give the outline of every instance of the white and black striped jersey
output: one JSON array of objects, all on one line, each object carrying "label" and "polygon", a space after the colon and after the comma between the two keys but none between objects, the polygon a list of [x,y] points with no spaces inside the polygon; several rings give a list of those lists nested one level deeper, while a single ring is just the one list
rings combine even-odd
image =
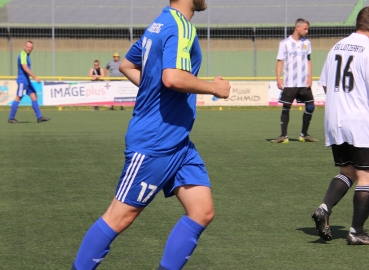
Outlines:
[{"label": "white and black striped jersey", "polygon": [[354,33],[336,43],[330,51],[324,64],[319,83],[323,86],[327,87],[325,114],[325,123],[326,145],[339,144],[346,142],[357,147],[369,148],[369,38],[362,34]]},{"label": "white and black striped jersey", "polygon": [[277,60],[281,60],[284,61],[283,66],[284,87],[306,87],[306,82],[309,75],[308,62],[308,56],[312,52],[310,40],[303,38],[299,41],[294,40],[291,35],[289,37],[279,42],[279,46]]}]

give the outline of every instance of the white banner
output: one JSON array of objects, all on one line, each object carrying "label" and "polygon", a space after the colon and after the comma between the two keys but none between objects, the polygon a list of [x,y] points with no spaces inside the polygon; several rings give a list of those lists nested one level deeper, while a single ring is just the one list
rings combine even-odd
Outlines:
[{"label": "white banner", "polygon": [[45,82],[43,86],[43,97],[44,105],[121,105],[127,105],[135,102],[138,90],[138,87],[127,81],[113,81],[109,82],[105,81],[99,82]]},{"label": "white banner", "polygon": [[268,106],[268,91],[269,83],[261,81],[230,81],[231,87],[229,98],[225,99],[219,99],[211,95],[197,95],[197,105],[201,106]]}]

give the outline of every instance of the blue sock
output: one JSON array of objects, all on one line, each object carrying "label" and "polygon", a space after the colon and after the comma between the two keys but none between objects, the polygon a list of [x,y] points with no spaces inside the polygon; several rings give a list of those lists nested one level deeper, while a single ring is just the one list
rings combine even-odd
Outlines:
[{"label": "blue sock", "polygon": [[9,119],[14,119],[18,108],[19,106],[19,102],[14,100],[12,104],[10,112]]},{"label": "blue sock", "polygon": [[100,217],[90,228],[87,232],[83,240],[77,255],[74,263],[71,269],[84,270],[96,269],[101,262],[110,250],[110,246],[111,242],[115,239],[118,234],[114,230],[110,228],[108,224]]},{"label": "blue sock", "polygon": [[37,119],[41,118],[42,116],[39,106],[37,102],[38,101],[32,101],[32,107],[36,115]]},{"label": "blue sock", "polygon": [[159,269],[177,270],[182,269],[185,264],[193,252],[197,245],[197,242],[201,234],[206,227],[199,224],[185,215],[177,222],[177,223],[172,230],[167,240],[162,259],[160,263]]}]

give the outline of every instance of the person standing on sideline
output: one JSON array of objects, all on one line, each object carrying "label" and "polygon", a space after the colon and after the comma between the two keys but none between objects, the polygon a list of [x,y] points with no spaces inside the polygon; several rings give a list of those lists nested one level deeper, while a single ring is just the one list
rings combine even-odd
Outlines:
[{"label": "person standing on sideline", "polygon": [[37,122],[39,123],[51,120],[51,118],[46,118],[42,116],[37,100],[37,96],[36,91],[32,85],[29,77],[31,76],[36,82],[40,83],[40,79],[31,71],[31,63],[30,54],[33,49],[33,42],[28,40],[25,44],[24,48],[19,55],[17,59],[18,66],[18,70],[17,83],[18,84],[16,97],[12,104],[10,111],[10,114],[8,119],[8,123],[19,123],[15,118],[16,113],[18,109],[20,101],[25,94],[29,95],[32,101],[32,107],[35,113],[37,118]]},{"label": "person standing on sideline", "polygon": [[364,225],[369,213],[369,83],[369,7],[365,7],[358,14],[356,22],[356,32],[336,43],[330,51],[325,62],[319,81],[326,93],[325,116],[325,130],[326,146],[331,146],[335,165],[340,167],[339,173],[331,180],[322,203],[312,214],[313,219],[320,237],[326,240],[333,240],[329,225],[329,219],[333,207],[341,200],[353,183],[357,181],[353,199],[353,216],[351,226],[347,238],[348,245],[369,245],[369,237],[364,231]]},{"label": "person standing on sideline", "polygon": [[185,213],[171,231],[166,243],[158,270],[168,269],[174,270],[183,268],[193,252],[201,234],[213,219],[214,210],[208,174],[203,161],[189,137],[196,115],[196,94],[209,94],[221,98],[228,98],[230,90],[230,83],[217,76],[210,82],[197,78],[202,59],[201,49],[195,27],[190,22],[195,12],[205,10],[207,6],[205,1],[191,0],[171,0],[170,3],[146,30],[141,38],[131,47],[119,68],[129,80],[139,88],[132,119],[130,120],[125,138],[126,145],[125,162],[113,201],[104,214],[90,227],[83,240],[73,265],[73,269],[95,269],[110,250],[110,245],[117,235],[127,229],[162,189],[166,197],[175,195],[184,207]]},{"label": "person standing on sideline", "polygon": [[[109,73],[109,77],[123,77],[124,75],[120,72],[119,67],[122,61],[120,60],[120,56],[118,53],[114,53],[113,56],[113,60],[107,63],[106,68],[106,74],[108,74]],[[114,106],[111,106],[110,110],[114,110]],[[119,109],[124,110],[124,108],[122,105]],[[108,72],[110,71],[110,73]]]},{"label": "person standing on sideline", "polygon": [[[281,116],[281,134],[277,139],[270,141],[274,143],[288,143],[289,141],[287,131],[291,106],[294,100],[301,103],[305,103],[305,108],[302,121],[302,129],[299,138],[299,142],[317,142],[318,140],[308,135],[308,129],[314,109],[315,109],[314,100],[311,88],[312,84],[312,64],[310,59],[310,55],[312,51],[310,41],[304,37],[308,34],[309,23],[306,19],[298,18],[295,23],[295,28],[293,34],[279,43],[279,48],[277,57],[276,74],[277,86],[282,91],[278,101],[283,104]],[[284,67],[283,78],[283,82],[281,78],[282,67]]]},{"label": "person standing on sideline", "polygon": [[[89,72],[89,76],[90,76],[92,81],[96,81],[101,80],[101,77],[104,77],[104,71],[100,66],[100,62],[99,60],[95,60],[94,63],[94,67],[91,68]],[[98,106],[94,106],[94,110],[98,110]]]}]

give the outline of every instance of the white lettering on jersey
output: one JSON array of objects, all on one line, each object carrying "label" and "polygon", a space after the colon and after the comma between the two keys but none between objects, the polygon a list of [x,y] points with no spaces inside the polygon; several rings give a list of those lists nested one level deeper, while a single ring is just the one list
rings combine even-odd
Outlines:
[{"label": "white lettering on jersey", "polygon": [[148,29],[149,32],[158,33],[160,33],[161,29],[161,28],[163,25],[164,24],[156,23],[152,23],[150,27]]}]

